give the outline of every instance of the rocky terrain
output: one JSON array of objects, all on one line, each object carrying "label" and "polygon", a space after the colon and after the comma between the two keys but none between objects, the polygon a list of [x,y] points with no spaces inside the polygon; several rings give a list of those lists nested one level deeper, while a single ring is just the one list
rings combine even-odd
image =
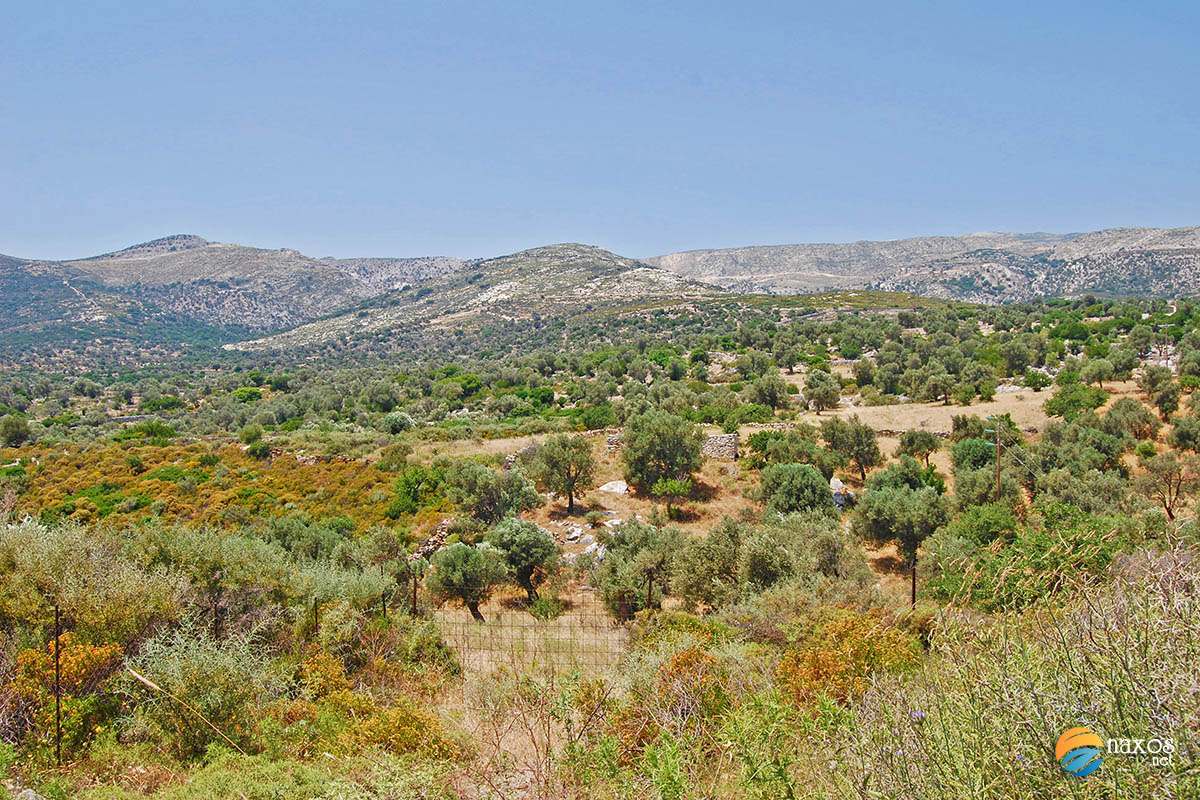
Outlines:
[{"label": "rocky terrain", "polygon": [[[23,271],[32,285],[39,278],[73,283],[83,281],[109,295],[115,295],[178,318],[222,328],[263,332],[295,326],[384,293],[461,267],[462,261],[446,258],[399,258],[353,259],[313,258],[290,249],[266,249],[212,242],[193,235],[173,235],[95,257],[59,262],[6,258],[8,275]],[[87,322],[94,313],[69,310],[70,317]]]},{"label": "rocky terrain", "polygon": [[891,241],[765,246],[680,252],[646,259],[650,262],[689,278],[740,291],[784,293],[802,293],[834,289],[869,288],[980,302],[1015,302],[1043,296],[1076,295],[1085,293],[1166,296],[1194,294],[1200,286],[1200,227],[1171,229],[1132,228],[1070,234],[1027,234],[983,233],[954,237],[923,237]]},{"label": "rocky terrain", "polygon": [[434,277],[422,283],[375,299],[356,309],[271,336],[227,346],[236,349],[274,349],[317,345],[344,339],[385,335],[412,329],[449,328],[466,324],[529,322],[606,308],[714,297],[722,290],[593,246],[578,244],[555,244],[496,258],[468,262],[462,270]]},{"label": "rocky terrain", "polygon": [[638,261],[584,244],[556,244],[493,258],[466,260],[445,257],[318,259],[291,249],[267,249],[213,242],[191,235],[169,236],[89,258],[57,261],[0,256],[0,356],[51,352],[62,363],[77,364],[83,353],[119,353],[119,363],[137,363],[145,353],[169,354],[197,344],[250,352],[311,346],[336,348],[368,340],[377,352],[442,335],[501,328],[538,330],[546,320],[584,320],[594,311],[674,308],[680,314],[689,301],[721,297],[724,292],[788,294],[874,290],[984,303],[1015,302],[1050,296],[1105,295],[1190,296],[1200,288],[1200,228],[1130,229],[1071,234],[982,233],[956,237],[924,237],[892,241],[772,246],[690,251]]}]

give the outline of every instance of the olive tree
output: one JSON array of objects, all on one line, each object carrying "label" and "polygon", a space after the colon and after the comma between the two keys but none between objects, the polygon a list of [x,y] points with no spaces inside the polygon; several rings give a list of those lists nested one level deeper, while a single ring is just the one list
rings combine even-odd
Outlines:
[{"label": "olive tree", "polygon": [[458,599],[466,606],[475,620],[481,622],[486,621],[478,607],[488,599],[496,586],[507,578],[508,572],[504,555],[501,551],[487,543],[474,546],[458,541],[437,552],[432,559],[432,572],[427,579],[427,587],[439,600]]},{"label": "olive tree", "polygon": [[586,437],[562,434],[549,438],[538,447],[531,461],[529,469],[533,478],[549,491],[566,496],[568,514],[574,514],[576,495],[593,487],[595,481],[596,465],[590,442]]},{"label": "olive tree", "polygon": [[457,466],[447,476],[449,498],[472,515],[475,519],[488,524],[493,524],[508,516],[536,507],[541,501],[534,484],[517,469],[501,473],[482,464],[468,462]]},{"label": "olive tree", "polygon": [[0,439],[7,447],[18,447],[30,439],[32,435],[28,423],[24,418],[13,415],[8,415],[0,423]]},{"label": "olive tree", "polygon": [[827,371],[813,369],[806,378],[803,396],[809,407],[815,410],[818,416],[822,410],[836,407],[839,401],[841,389],[839,381]]},{"label": "olive tree", "polygon": [[1144,472],[1134,478],[1133,486],[1136,491],[1163,508],[1169,520],[1174,520],[1178,509],[1190,495],[1200,489],[1200,457],[1192,455],[1180,457],[1172,451],[1168,451],[1141,461]]},{"label": "olive tree", "polygon": [[865,481],[867,469],[882,463],[884,457],[879,447],[876,432],[868,425],[861,422],[857,416],[853,416],[849,420],[831,419],[824,422],[821,427],[821,434],[828,446],[854,464],[859,471],[861,479]]},{"label": "olive tree", "polygon": [[1153,397],[1153,402],[1159,410],[1163,420],[1168,420],[1173,413],[1178,410],[1181,396],[1181,388],[1177,382],[1169,381],[1156,392]]},{"label": "olive tree", "polygon": [[1103,382],[1114,377],[1115,370],[1111,361],[1101,358],[1088,359],[1080,369],[1080,379],[1086,384],[1094,383],[1103,389]]},{"label": "olive tree", "polygon": [[537,587],[552,573],[556,564],[558,552],[554,539],[544,530],[532,523],[514,518],[509,518],[499,523],[487,536],[487,542],[502,553],[513,580],[525,591],[530,602],[538,600]]},{"label": "olive tree", "polygon": [[789,403],[789,384],[778,375],[772,374],[755,379],[747,388],[746,397],[749,402],[764,405],[773,409],[786,408]]},{"label": "olive tree", "polygon": [[858,504],[852,522],[852,529],[862,538],[877,544],[894,543],[909,564],[911,577],[911,602],[915,607],[917,583],[917,553],[922,542],[950,520],[948,502],[932,487],[913,489],[906,486],[888,486],[868,490]]},{"label": "olive tree", "polygon": [[829,484],[817,469],[807,464],[781,464],[769,466],[763,470],[761,481],[761,496],[768,509],[781,514],[813,510],[836,515],[836,510]]},{"label": "olive tree", "polygon": [[1104,431],[1116,435],[1127,434],[1139,440],[1150,440],[1155,438],[1160,427],[1159,419],[1142,403],[1132,397],[1122,397],[1114,402],[1104,414],[1102,424]]},{"label": "olive tree", "polygon": [[677,505],[692,494],[694,487],[693,480],[686,478],[662,478],[654,483],[650,491],[651,495],[662,500],[665,505],[668,519],[674,519]]},{"label": "olive tree", "polygon": [[652,410],[630,419],[624,431],[622,456],[625,480],[643,492],[649,492],[655,484],[664,479],[688,479],[701,465],[702,433],[693,423],[663,411]]},{"label": "olive tree", "polygon": [[897,456],[902,455],[908,455],[922,460],[929,467],[929,457],[941,447],[941,439],[929,431],[915,430],[908,430],[901,435],[898,448],[896,452]]},{"label": "olive tree", "polygon": [[1189,450],[1195,452],[1200,452],[1200,417],[1194,416],[1175,417],[1172,421],[1173,426],[1168,438],[1170,445],[1179,450]]},{"label": "olive tree", "polygon": [[1142,370],[1137,382],[1139,386],[1150,400],[1173,379],[1172,371],[1168,368],[1160,365],[1146,365]]},{"label": "olive tree", "polygon": [[663,597],[670,593],[670,577],[674,560],[681,550],[683,538],[677,529],[663,528],[637,523],[627,523],[619,527],[619,532],[605,538],[606,554],[594,571],[593,580],[610,612],[619,619],[629,619],[638,611],[659,606]]}]

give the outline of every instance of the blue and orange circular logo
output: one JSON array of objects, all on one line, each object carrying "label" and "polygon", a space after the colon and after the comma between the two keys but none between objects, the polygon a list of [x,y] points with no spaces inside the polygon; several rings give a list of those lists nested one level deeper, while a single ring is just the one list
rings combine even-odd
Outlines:
[{"label": "blue and orange circular logo", "polygon": [[1099,769],[1103,762],[1104,741],[1087,727],[1074,727],[1063,732],[1058,739],[1055,748],[1055,757],[1065,771],[1079,778],[1085,778]]}]

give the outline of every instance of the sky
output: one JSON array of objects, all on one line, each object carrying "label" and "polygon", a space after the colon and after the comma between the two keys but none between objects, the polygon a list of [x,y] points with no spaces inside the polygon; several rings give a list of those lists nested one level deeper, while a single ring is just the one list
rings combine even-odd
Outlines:
[{"label": "sky", "polygon": [[1200,225],[1200,4],[1193,2],[684,2],[301,2],[94,1],[6,4],[0,64],[0,254],[46,258],[80,257],[177,232],[265,247],[292,247],[313,256],[489,256],[554,242],[586,241],[635,258],[697,248],[950,234],[989,230],[1062,232],[1126,226]]}]

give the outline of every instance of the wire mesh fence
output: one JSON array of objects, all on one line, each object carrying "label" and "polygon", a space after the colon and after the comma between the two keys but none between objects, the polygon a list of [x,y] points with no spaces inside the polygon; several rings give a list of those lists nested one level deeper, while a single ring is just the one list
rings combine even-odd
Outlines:
[{"label": "wire mesh fence", "polygon": [[601,674],[614,668],[624,656],[628,635],[626,626],[616,621],[589,588],[575,593],[559,614],[549,619],[536,618],[525,605],[514,598],[493,603],[482,609],[484,621],[478,621],[465,609],[441,608],[434,617],[447,643],[456,652],[466,678],[484,676],[505,668],[518,672],[536,668],[587,674]]}]

